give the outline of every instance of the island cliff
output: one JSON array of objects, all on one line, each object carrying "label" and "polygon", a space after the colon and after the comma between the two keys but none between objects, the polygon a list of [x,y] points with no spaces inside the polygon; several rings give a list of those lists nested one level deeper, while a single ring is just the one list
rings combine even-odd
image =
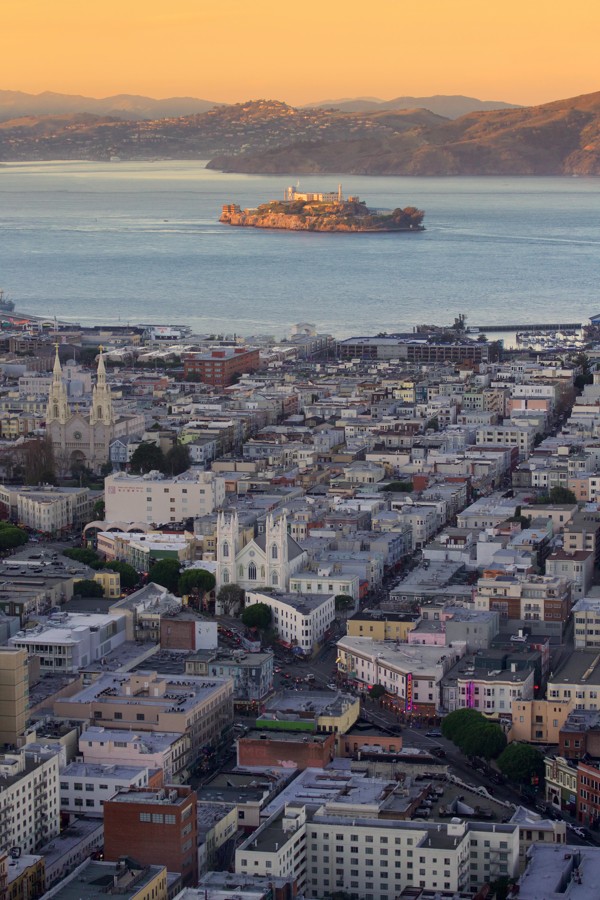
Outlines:
[{"label": "island cliff", "polygon": [[419,232],[424,230],[422,223],[424,212],[413,207],[399,208],[389,211],[371,210],[357,197],[343,198],[340,185],[337,193],[300,193],[294,188],[287,188],[284,201],[274,200],[252,209],[241,209],[236,203],[223,206],[220,222],[235,226],[302,231],[334,232]]}]

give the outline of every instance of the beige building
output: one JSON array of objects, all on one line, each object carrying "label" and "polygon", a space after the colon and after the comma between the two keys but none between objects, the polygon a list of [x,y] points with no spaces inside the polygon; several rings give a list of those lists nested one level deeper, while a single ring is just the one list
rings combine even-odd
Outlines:
[{"label": "beige building", "polygon": [[546,691],[548,700],[564,703],[572,703],[572,709],[600,710],[600,656],[596,650],[575,650],[567,658],[564,664],[549,677]]},{"label": "beige building", "polygon": [[103,675],[75,695],[54,701],[54,714],[58,717],[77,720],[108,728],[154,732],[167,732],[190,735],[190,746],[186,765],[192,765],[203,747],[210,745],[217,746],[222,741],[224,733],[233,720],[233,680],[223,678],[205,678],[190,676],[164,676],[152,671],[138,672],[126,675],[112,674]]},{"label": "beige building", "polygon": [[562,703],[548,700],[518,699],[512,701],[512,725],[509,735],[510,740],[530,743],[559,744],[559,733],[572,707],[572,701]]},{"label": "beige building", "polygon": [[165,783],[173,783],[179,780],[179,775],[184,769],[189,755],[191,743],[189,735],[153,732],[132,729],[126,732],[119,729],[109,729],[98,726],[91,726],[80,735],[78,748],[85,764],[107,765],[114,764],[126,766],[144,766],[150,769],[162,769]]},{"label": "beige building", "polygon": [[348,619],[346,623],[347,635],[355,637],[368,637],[376,641],[393,641],[407,643],[409,632],[415,628],[417,621],[414,615],[389,612],[385,611],[365,609]]},{"label": "beige building", "polygon": [[29,486],[7,486],[0,487],[0,502],[20,524],[46,534],[57,534],[62,531],[81,527],[91,520],[95,499],[88,488],[65,488],[48,485],[42,488]]},{"label": "beige building", "polygon": [[200,517],[211,513],[225,502],[225,479],[210,472],[199,470],[190,470],[169,479],[157,471],[140,476],[120,472],[105,478],[105,521],[141,522],[158,524],[183,521],[190,517]]},{"label": "beige building", "polygon": [[7,745],[16,746],[19,738],[25,730],[28,718],[29,696],[28,654],[26,650],[5,646],[0,646],[0,745]]},{"label": "beige building", "polygon": [[121,597],[120,574],[109,569],[104,569],[94,573],[93,580],[101,585],[103,589],[105,598],[110,599],[117,599]]}]

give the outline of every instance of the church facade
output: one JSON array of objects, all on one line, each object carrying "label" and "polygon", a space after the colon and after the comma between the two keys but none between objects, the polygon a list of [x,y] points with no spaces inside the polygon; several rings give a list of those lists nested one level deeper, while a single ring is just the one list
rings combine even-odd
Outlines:
[{"label": "church facade", "polygon": [[277,520],[270,513],[267,517],[265,531],[241,547],[237,512],[229,514],[220,511],[217,523],[216,572],[217,590],[225,585],[234,583],[247,590],[256,590],[262,587],[269,587],[280,592],[288,590],[290,577],[304,565],[308,555],[295,540],[288,534],[287,517],[284,512]]},{"label": "church facade", "polygon": [[99,356],[96,384],[92,391],[91,406],[87,412],[80,411],[78,405],[73,412],[68,404],[67,391],[63,379],[57,347],[46,411],[46,432],[52,442],[59,470],[66,474],[75,466],[82,465],[97,472],[109,459],[110,442],[116,437],[142,430],[145,424],[144,417],[139,415],[116,416],[113,408],[111,392],[107,384],[103,353]]}]

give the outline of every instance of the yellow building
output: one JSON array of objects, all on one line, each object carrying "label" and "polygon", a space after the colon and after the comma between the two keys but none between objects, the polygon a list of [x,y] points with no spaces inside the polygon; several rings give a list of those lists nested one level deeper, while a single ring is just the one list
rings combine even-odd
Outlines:
[{"label": "yellow building", "polygon": [[[47,900],[70,900],[74,897],[97,897],[103,894],[118,895],[123,900],[167,900],[167,868],[163,865],[142,866],[131,859],[126,858],[116,863],[88,860],[44,895]],[[97,885],[102,885],[102,889],[92,889]]]},{"label": "yellow building", "polygon": [[98,571],[93,575],[93,580],[101,585],[103,589],[105,598],[113,599],[117,599],[121,597],[120,573],[108,569]]},{"label": "yellow building", "polygon": [[12,857],[5,853],[0,853],[0,896],[5,900],[35,900],[44,894],[46,884],[45,873],[45,861],[43,856],[38,855],[24,854]]},{"label": "yellow building", "polygon": [[355,637],[368,637],[378,641],[391,641],[406,642],[409,632],[415,628],[417,619],[413,615],[365,609],[357,613],[347,620],[347,635]]},{"label": "yellow building", "polygon": [[541,700],[526,700],[518,699],[512,701],[512,726],[508,736],[510,741],[521,741],[530,743],[559,744],[559,733],[573,705],[573,701]]},{"label": "yellow building", "polygon": [[29,704],[29,681],[28,658],[27,650],[8,646],[0,646],[0,745],[17,745],[18,740],[25,730],[27,723]]}]

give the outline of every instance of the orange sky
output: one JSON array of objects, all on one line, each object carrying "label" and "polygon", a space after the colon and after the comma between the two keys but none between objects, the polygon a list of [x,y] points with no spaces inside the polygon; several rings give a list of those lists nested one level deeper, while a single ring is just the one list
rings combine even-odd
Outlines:
[{"label": "orange sky", "polygon": [[0,88],[35,93],[47,90],[100,97],[118,93],[135,93],[158,97],[187,95],[228,102],[260,97],[280,99],[296,104],[329,98],[371,95],[388,99],[400,95],[459,94],[531,104],[600,90],[597,41],[600,34],[600,5],[594,0],[571,0],[570,4],[535,0],[377,0],[203,0],[173,0],[169,3],[143,0],[1,0],[2,70]]}]

